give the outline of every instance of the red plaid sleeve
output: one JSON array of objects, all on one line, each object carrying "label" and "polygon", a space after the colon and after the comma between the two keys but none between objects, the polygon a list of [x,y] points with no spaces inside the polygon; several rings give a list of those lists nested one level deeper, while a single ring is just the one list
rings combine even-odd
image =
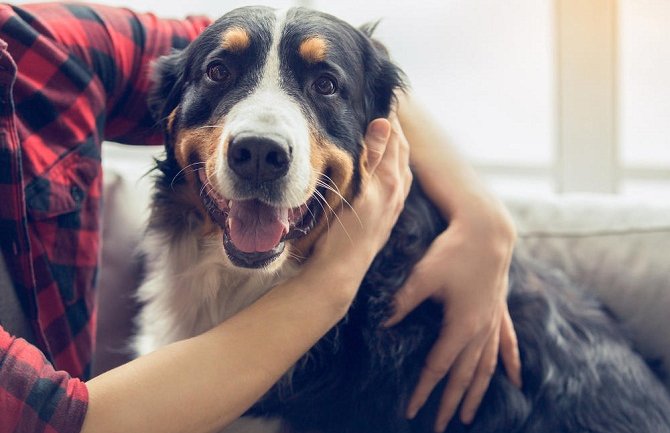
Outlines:
[{"label": "red plaid sleeve", "polygon": [[190,17],[184,20],[160,19],[149,13],[137,13],[130,10],[99,5],[46,3],[35,5],[25,5],[24,9],[40,17],[41,32],[67,48],[87,65],[101,81],[107,94],[107,107],[105,131],[105,138],[131,144],[161,143],[162,137],[147,107],[147,96],[150,85],[150,68],[153,61],[160,56],[168,54],[174,49],[184,48],[212,21],[205,17]]},{"label": "red plaid sleeve", "polygon": [[39,350],[22,339],[17,339],[11,336],[0,326],[0,433],[32,433],[36,432],[53,433],[76,433],[80,431],[87,410],[88,392],[85,383],[61,371],[56,371]]}]

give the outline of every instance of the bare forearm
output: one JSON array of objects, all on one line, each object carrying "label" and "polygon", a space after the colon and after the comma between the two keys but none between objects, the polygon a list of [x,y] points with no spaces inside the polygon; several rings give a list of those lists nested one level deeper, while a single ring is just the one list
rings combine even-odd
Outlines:
[{"label": "bare forearm", "polygon": [[340,319],[346,310],[346,297],[329,296],[328,293],[341,293],[341,285],[351,285],[352,294],[360,280],[334,277],[327,282],[308,275],[278,287],[250,307],[205,334],[167,346],[154,353],[135,360],[88,382],[90,401],[83,432],[155,432],[167,433],[187,432],[192,433],[216,431],[236,419],[268,390],[292,364]]},{"label": "bare forearm", "polygon": [[471,166],[450,143],[443,128],[411,95],[400,94],[398,113],[405,134],[410,144],[410,160],[416,174],[424,190],[443,212],[449,215],[457,211],[461,204],[468,204],[472,199],[479,200],[489,197],[488,193]]},{"label": "bare forearm", "polygon": [[410,95],[400,94],[398,111],[401,123],[410,144],[410,160],[421,186],[430,198],[453,224],[467,225],[468,236],[475,236],[470,240],[478,240],[487,243],[502,257],[507,256],[516,239],[516,231],[510,216],[500,200],[492,193],[479,178],[472,167],[458,151],[450,144],[442,125],[435,119]]}]

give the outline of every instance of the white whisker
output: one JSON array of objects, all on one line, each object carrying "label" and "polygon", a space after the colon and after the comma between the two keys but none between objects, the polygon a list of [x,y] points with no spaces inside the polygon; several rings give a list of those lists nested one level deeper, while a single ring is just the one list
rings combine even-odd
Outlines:
[{"label": "white whisker", "polygon": [[[204,165],[207,163],[203,161],[200,162],[198,162],[192,163],[181,169],[172,179],[170,185],[170,189],[174,191],[174,183],[178,178],[184,172],[191,167],[198,165]],[[201,168],[196,169],[192,170],[194,172]]]},{"label": "white whisker", "polygon": [[220,129],[224,128],[224,125],[204,125],[194,128],[195,130],[200,129],[205,129],[209,128]]},{"label": "white whisker", "polygon": [[[339,197],[343,204],[350,208],[356,218],[361,226],[363,226],[362,220],[360,218],[358,214],[351,204],[341,193],[336,183],[328,176],[324,173],[318,172],[315,171],[316,177],[316,181],[317,185],[334,193],[338,197]],[[332,183],[333,187],[321,180],[322,177],[326,179],[331,183]]]},{"label": "white whisker", "polygon": [[353,243],[353,240],[346,229],[346,228],[337,214],[332,207],[328,203],[323,196],[317,189],[314,193],[318,196],[316,197],[321,197],[325,203],[330,209],[333,214],[339,223],[342,227],[350,241]]}]

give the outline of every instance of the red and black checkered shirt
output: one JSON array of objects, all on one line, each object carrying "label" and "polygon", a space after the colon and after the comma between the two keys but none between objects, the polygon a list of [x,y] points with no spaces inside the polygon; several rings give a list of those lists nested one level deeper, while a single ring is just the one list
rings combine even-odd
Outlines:
[{"label": "red and black checkered shirt", "polygon": [[206,18],[190,18],[183,21],[158,19],[150,14],[137,14],[125,9],[79,4],[52,4],[17,6],[0,5],[0,243],[21,304],[35,331],[37,349],[11,337],[0,328],[0,432],[74,432],[79,430],[86,409],[87,393],[84,383],[68,375],[84,379],[89,376],[94,340],[96,310],[94,296],[100,251],[101,179],[100,146],[103,138],[128,143],[159,143],[161,138],[147,109],[148,71],[150,62],[159,56],[186,45],[210,23]]}]

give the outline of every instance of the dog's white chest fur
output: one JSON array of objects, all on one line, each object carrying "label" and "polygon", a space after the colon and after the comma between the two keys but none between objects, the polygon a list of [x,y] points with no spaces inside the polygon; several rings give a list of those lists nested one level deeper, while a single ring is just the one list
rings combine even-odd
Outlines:
[{"label": "dog's white chest fur", "polygon": [[183,234],[178,240],[150,231],[145,242],[145,249],[148,253],[148,277],[139,289],[138,296],[143,305],[138,321],[138,332],[132,347],[137,355],[144,355],[170,343],[200,334],[217,325],[252,303],[280,282],[296,274],[300,267],[286,260],[277,271],[245,270],[232,266],[224,255],[220,234],[205,238],[200,238],[194,234]]}]

